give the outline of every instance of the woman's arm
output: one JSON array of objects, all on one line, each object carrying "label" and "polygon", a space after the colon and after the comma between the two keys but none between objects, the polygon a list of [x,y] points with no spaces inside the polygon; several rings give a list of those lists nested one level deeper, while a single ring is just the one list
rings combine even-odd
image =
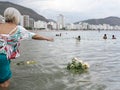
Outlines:
[{"label": "woman's arm", "polygon": [[39,35],[40,34],[35,34],[32,38],[32,39],[39,40],[45,40],[50,41],[54,41],[54,39],[52,38],[47,37]]}]

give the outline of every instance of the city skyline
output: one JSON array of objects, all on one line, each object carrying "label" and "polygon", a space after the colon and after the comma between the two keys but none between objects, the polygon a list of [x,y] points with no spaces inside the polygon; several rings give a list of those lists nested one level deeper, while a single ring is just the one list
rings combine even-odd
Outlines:
[{"label": "city skyline", "polygon": [[[21,0],[7,0],[5,1],[10,1],[10,2],[24,6],[32,9],[38,13],[38,14],[42,15],[48,19],[52,19],[56,20],[57,19],[57,15],[60,14],[64,15],[66,23],[68,22],[71,23],[84,20],[95,18],[104,18],[110,16],[115,16],[119,17],[120,15],[120,11],[119,13],[120,7],[120,1],[118,0],[98,0],[100,1],[96,0],[63,0],[65,1],[59,0],[23,0],[25,1]],[[2,0],[0,1],[4,1],[6,0]]]}]

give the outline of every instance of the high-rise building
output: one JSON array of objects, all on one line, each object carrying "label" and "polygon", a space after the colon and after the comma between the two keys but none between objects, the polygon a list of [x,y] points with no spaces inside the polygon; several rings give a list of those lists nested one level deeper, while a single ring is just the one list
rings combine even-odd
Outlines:
[{"label": "high-rise building", "polygon": [[24,22],[23,20],[24,23],[24,27],[29,27],[29,15],[23,15],[23,18]]},{"label": "high-rise building", "polygon": [[4,17],[1,15],[0,16],[0,23],[4,23],[5,21]]},{"label": "high-rise building", "polygon": [[29,26],[30,28],[34,28],[34,22],[35,22],[33,18],[29,18]]},{"label": "high-rise building", "polygon": [[64,16],[61,14],[59,14],[57,18],[57,29],[63,29],[64,27]]},{"label": "high-rise building", "polygon": [[24,26],[24,19],[22,14],[20,17],[20,25],[23,26]]}]

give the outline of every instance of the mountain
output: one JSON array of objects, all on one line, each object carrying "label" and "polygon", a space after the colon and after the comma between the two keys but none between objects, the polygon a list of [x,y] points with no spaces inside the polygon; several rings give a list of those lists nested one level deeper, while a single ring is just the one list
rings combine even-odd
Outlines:
[{"label": "mountain", "polygon": [[108,24],[112,26],[119,25],[120,27],[120,18],[118,17],[111,16],[109,17],[98,19],[91,19],[77,22],[74,23],[77,24],[80,22],[83,22],[96,25],[101,24]]},{"label": "mountain", "polygon": [[56,23],[56,21],[52,19],[48,19],[49,22],[53,22]]},{"label": "mountain", "polygon": [[4,11],[7,7],[13,7],[19,10],[22,15],[29,15],[31,19],[32,17],[35,21],[40,20],[47,22],[48,21],[44,16],[40,15],[34,11],[32,9],[21,6],[10,2],[6,2],[0,1],[0,14],[3,15]]}]

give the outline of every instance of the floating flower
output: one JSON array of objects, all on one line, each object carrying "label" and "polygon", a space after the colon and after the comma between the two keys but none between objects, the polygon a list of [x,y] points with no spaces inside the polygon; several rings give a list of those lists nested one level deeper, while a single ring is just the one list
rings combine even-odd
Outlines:
[{"label": "floating flower", "polygon": [[71,63],[68,63],[67,68],[69,70],[71,70],[77,72],[82,72],[86,71],[89,67],[89,64],[85,62],[84,62],[80,59],[75,57],[73,58]]}]

